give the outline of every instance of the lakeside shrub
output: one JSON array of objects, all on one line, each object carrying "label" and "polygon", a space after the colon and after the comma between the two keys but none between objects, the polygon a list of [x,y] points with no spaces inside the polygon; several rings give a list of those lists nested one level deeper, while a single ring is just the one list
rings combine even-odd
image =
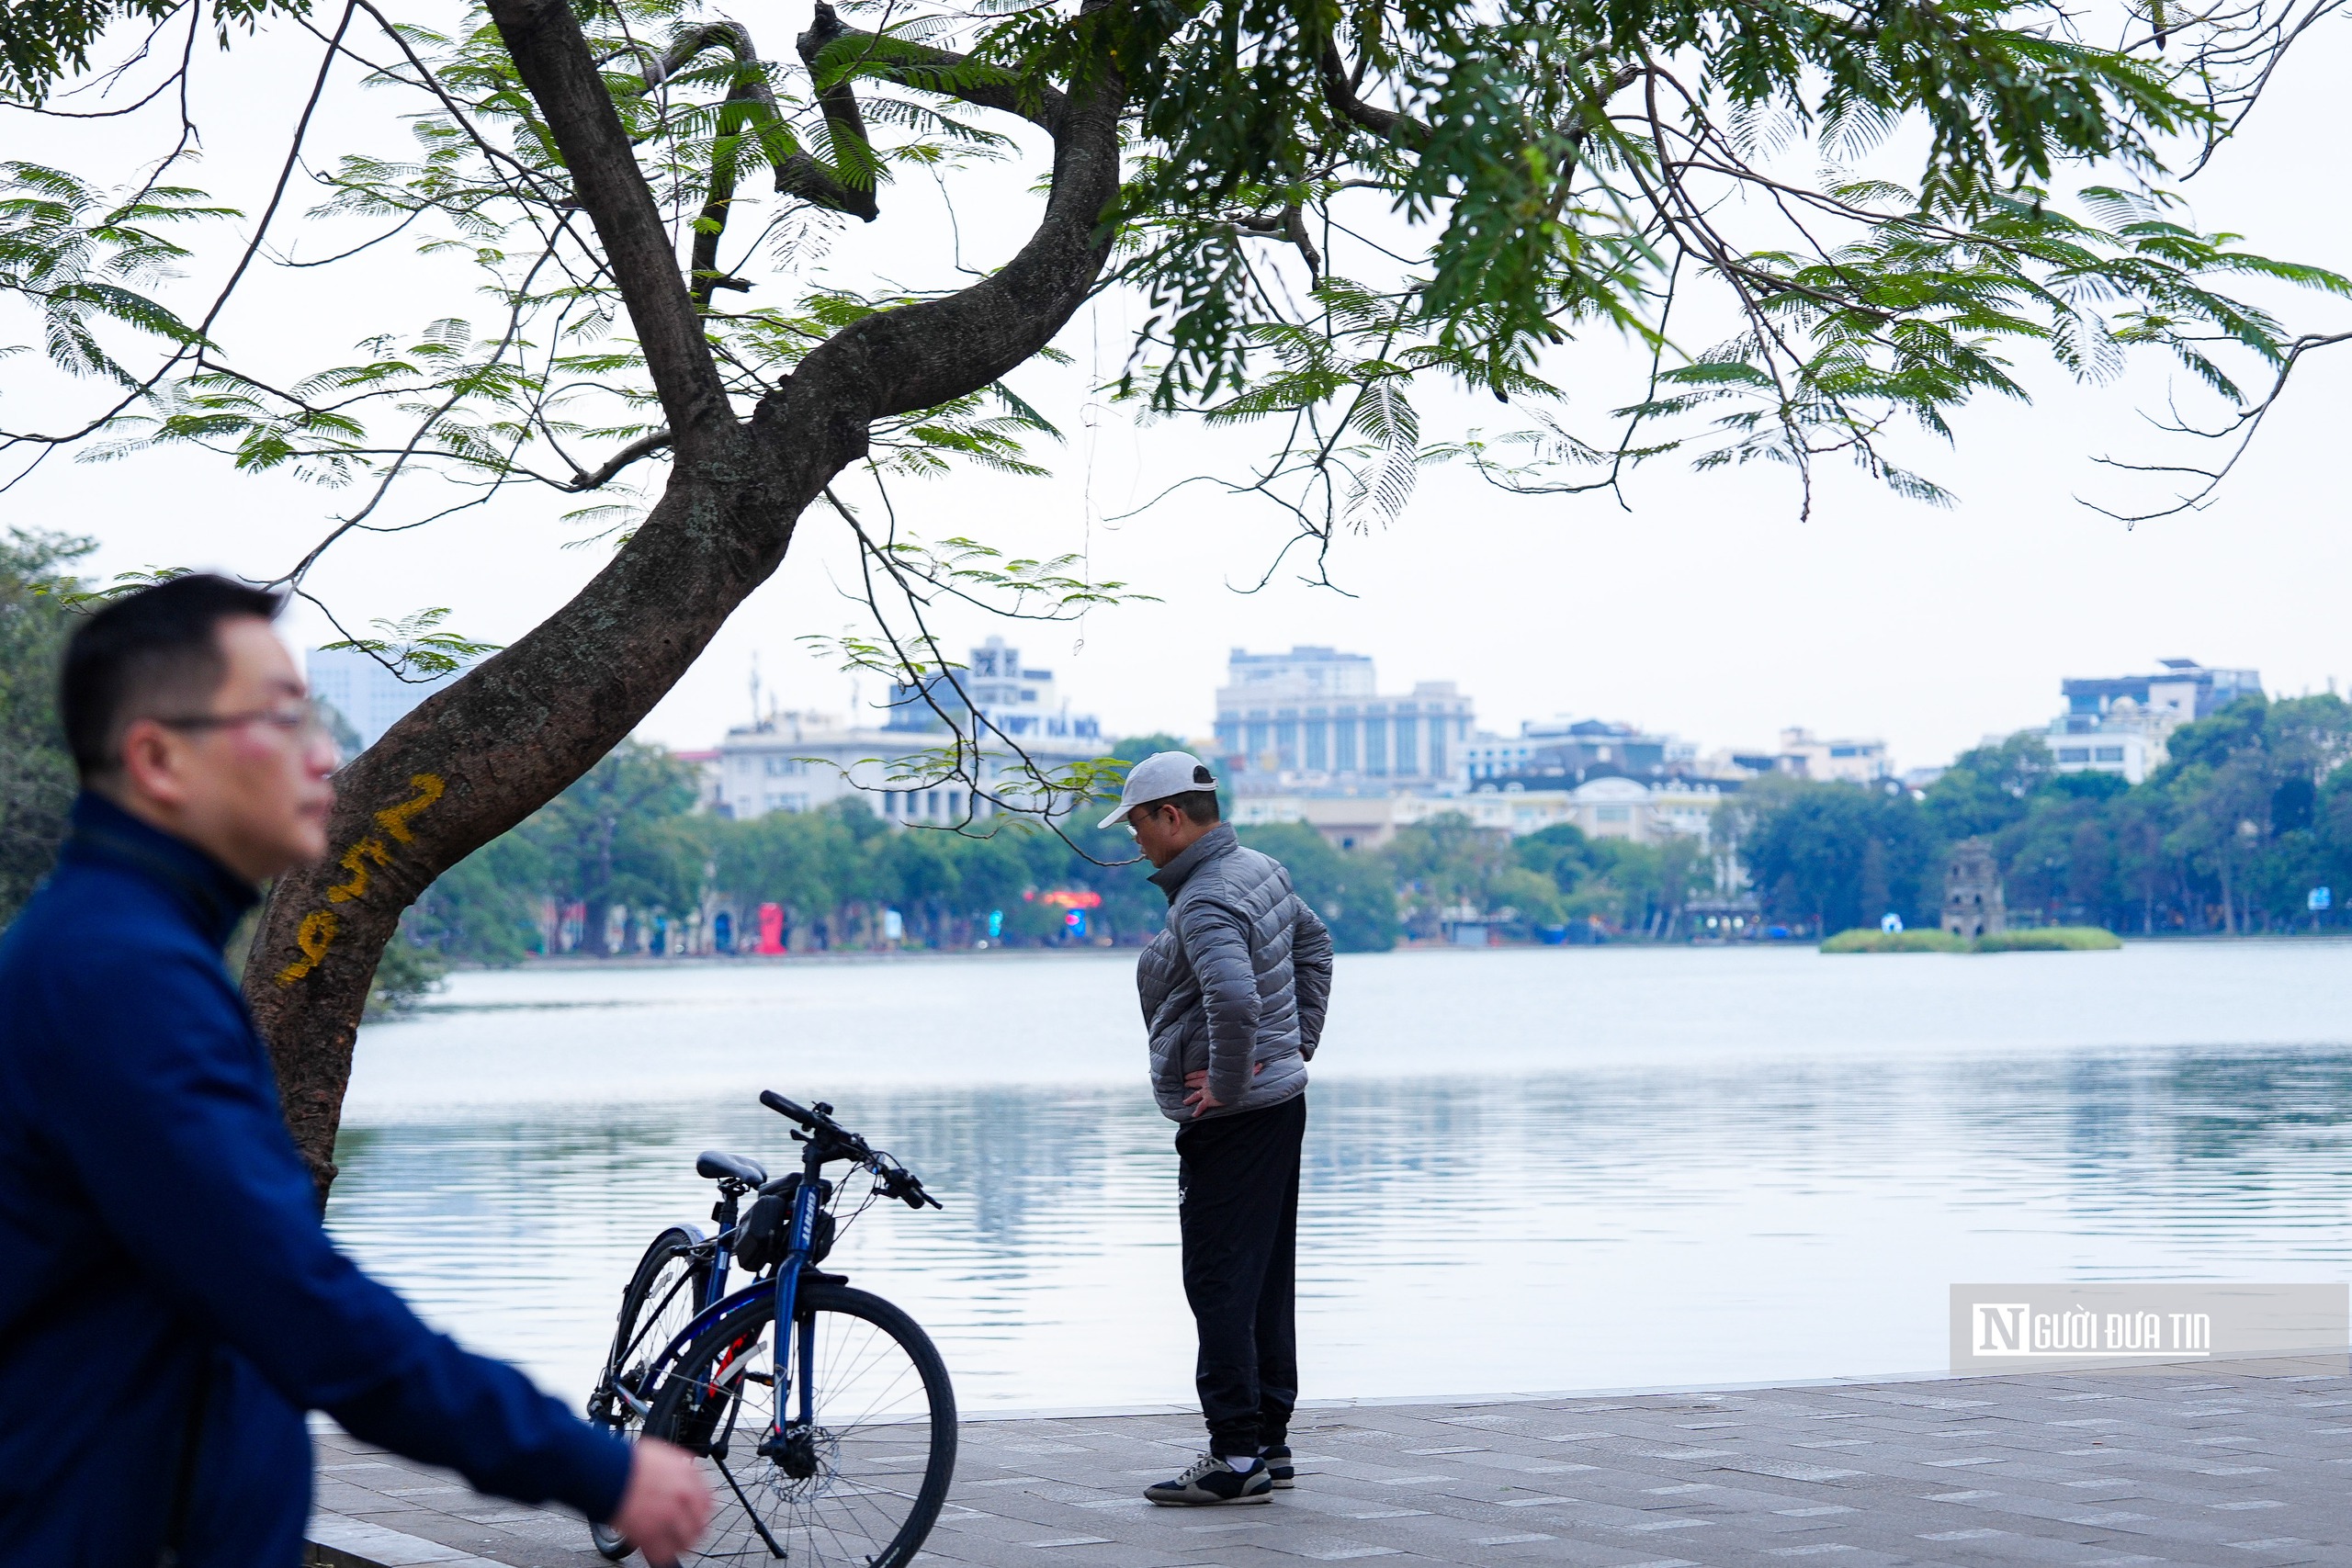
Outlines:
[{"label": "lakeside shrub", "polygon": [[1965,940],[1937,929],[1908,930],[1891,932],[1866,927],[1838,932],[1823,942],[1819,950],[1825,953],[1962,953],[1970,950]]},{"label": "lakeside shrub", "polygon": [[2120,950],[2123,945],[2121,940],[2109,931],[2097,927],[2060,927],[2010,931],[1987,934],[1978,940],[1975,951],[1982,953],[2023,952],[2072,952]]}]

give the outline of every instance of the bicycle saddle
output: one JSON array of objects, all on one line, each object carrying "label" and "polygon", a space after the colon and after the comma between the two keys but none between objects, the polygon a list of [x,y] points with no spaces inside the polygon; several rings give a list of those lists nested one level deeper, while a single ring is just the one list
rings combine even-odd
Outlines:
[{"label": "bicycle saddle", "polygon": [[767,1179],[763,1167],[751,1159],[715,1150],[707,1150],[698,1156],[695,1166],[696,1175],[708,1179],[732,1179],[755,1187],[764,1183]]}]

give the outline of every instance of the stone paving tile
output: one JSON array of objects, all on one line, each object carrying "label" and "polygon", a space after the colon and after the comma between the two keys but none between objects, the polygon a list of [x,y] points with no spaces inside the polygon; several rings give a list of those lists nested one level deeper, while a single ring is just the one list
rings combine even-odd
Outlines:
[{"label": "stone paving tile", "polygon": [[[1179,1513],[1141,1504],[1139,1486],[1179,1468],[1198,1442],[1197,1422],[1176,1415],[980,1421],[965,1427],[956,1484],[923,1561],[968,1568],[1297,1568],[1320,1562],[1453,1568],[1545,1562],[1569,1568],[1772,1568],[1778,1564],[2122,1568],[2138,1562],[2241,1568],[2306,1562],[2352,1564],[2352,1377],[2232,1370],[2047,1376],[1633,1396],[1314,1407],[1295,1426],[1302,1486],[1261,1507]],[[478,1496],[445,1473],[390,1459],[333,1431],[319,1439],[317,1562],[334,1568],[433,1564],[558,1568],[598,1563],[576,1518]]]}]

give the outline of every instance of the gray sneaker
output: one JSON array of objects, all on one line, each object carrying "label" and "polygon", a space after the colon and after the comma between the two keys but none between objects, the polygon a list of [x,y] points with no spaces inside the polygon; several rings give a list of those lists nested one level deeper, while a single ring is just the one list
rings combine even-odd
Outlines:
[{"label": "gray sneaker", "polygon": [[1292,1489],[1295,1486],[1294,1460],[1291,1449],[1284,1445],[1274,1445],[1261,1450],[1261,1458],[1272,1479],[1272,1486],[1275,1489]]},{"label": "gray sneaker", "polygon": [[1204,1453],[1175,1479],[1148,1486],[1144,1496],[1153,1504],[1165,1506],[1217,1506],[1234,1504],[1263,1504],[1271,1501],[1273,1481],[1269,1467],[1261,1461],[1245,1473],[1235,1472],[1223,1457]]}]

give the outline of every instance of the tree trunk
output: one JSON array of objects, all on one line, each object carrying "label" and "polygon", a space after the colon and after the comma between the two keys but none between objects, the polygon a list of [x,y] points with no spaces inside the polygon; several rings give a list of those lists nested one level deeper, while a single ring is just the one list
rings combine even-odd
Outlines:
[{"label": "tree trunk", "polygon": [[629,541],[578,595],[524,637],[429,698],[340,774],[328,861],[278,878],[243,977],[247,999],[274,1055],[287,1120],[325,1197],[359,1014],[381,952],[402,910],[442,871],[527,817],[617,746],[686,671],[737,605],[781,564],[798,516],[837,473],[865,453],[870,423],[980,389],[1037,353],[1082,303],[1109,252],[1100,219],[1117,190],[1123,83],[1107,69],[1091,80],[1085,98],[1052,106],[1056,152],[1051,192],[1037,231],[1005,267],[959,292],[858,321],[817,349],[744,420],[733,415],[667,231],[567,0],[492,0],[491,15],[554,137],[623,295],[673,435],[673,468],[663,495]]}]

